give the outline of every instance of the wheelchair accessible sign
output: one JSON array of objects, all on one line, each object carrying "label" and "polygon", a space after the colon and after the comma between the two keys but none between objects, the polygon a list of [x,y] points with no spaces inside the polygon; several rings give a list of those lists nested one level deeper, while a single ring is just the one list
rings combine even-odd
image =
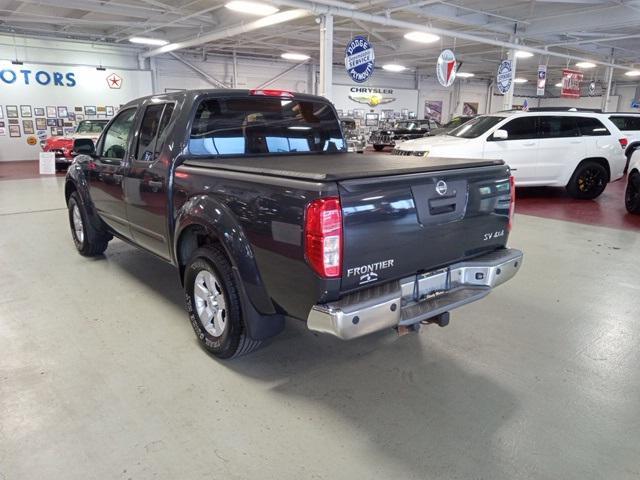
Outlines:
[{"label": "wheelchair accessible sign", "polygon": [[359,83],[364,83],[370,78],[374,71],[375,59],[374,51],[373,47],[365,37],[361,36],[355,36],[347,46],[345,52],[345,66],[348,73],[354,82]]}]

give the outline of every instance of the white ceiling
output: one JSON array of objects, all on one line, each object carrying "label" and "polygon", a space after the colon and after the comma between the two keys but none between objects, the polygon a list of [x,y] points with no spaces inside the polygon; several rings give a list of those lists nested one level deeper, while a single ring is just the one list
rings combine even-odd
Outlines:
[{"label": "white ceiling", "polygon": [[[640,66],[640,0],[529,0],[525,1],[487,0],[369,0],[364,2],[346,1],[357,6],[358,11],[389,16],[395,19],[472,34],[490,39],[507,41],[515,35],[520,43],[572,55],[608,61],[612,53],[617,64]],[[132,35],[158,37],[171,41],[186,40],[255,19],[226,9],[220,0],[45,0],[0,0],[0,32],[79,39],[129,45],[128,38]],[[334,25],[334,63],[341,63],[345,46],[352,35],[367,34],[375,47],[377,65],[388,62],[399,63],[411,68],[432,69],[441,48],[454,48],[457,58],[463,62],[461,70],[475,73],[481,77],[493,77],[499,60],[506,55],[500,47],[446,37],[432,45],[417,44],[404,39],[405,30],[336,17]],[[192,48],[197,53],[229,53],[235,50],[238,54],[260,57],[279,57],[283,51],[298,51],[318,58],[319,30],[314,16]],[[519,60],[518,75],[534,80],[538,63],[549,63],[550,81],[557,80],[561,68],[574,63],[565,59],[537,55],[529,59]],[[605,66],[585,71],[585,79],[604,80]],[[616,79],[629,80],[621,71],[616,71]]]}]

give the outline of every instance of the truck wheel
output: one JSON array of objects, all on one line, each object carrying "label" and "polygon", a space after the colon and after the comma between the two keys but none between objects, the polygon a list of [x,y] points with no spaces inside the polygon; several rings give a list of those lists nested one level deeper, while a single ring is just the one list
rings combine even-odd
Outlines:
[{"label": "truck wheel", "polygon": [[186,267],[184,277],[186,307],[195,333],[203,347],[209,352],[219,358],[224,359],[242,355],[254,350],[262,343],[248,337],[242,317],[239,294],[233,274],[232,268],[223,250],[216,246],[199,248],[193,254]]},{"label": "truck wheel", "polygon": [[384,149],[384,145],[373,145],[374,150],[380,152],[378,151],[382,151]]},{"label": "truck wheel", "polygon": [[73,192],[70,196],[68,203],[68,214],[73,241],[78,251],[81,255],[89,257],[100,255],[106,250],[108,243],[112,237],[107,233],[98,231],[90,222],[85,208],[81,201],[77,192]]},{"label": "truck wheel", "polygon": [[566,187],[570,196],[577,199],[593,199],[597,197],[604,191],[608,181],[608,173],[604,166],[597,162],[591,161],[586,161],[578,166]]},{"label": "truck wheel", "polygon": [[635,214],[640,214],[640,173],[634,170],[629,176],[625,194],[625,205],[628,212]]}]

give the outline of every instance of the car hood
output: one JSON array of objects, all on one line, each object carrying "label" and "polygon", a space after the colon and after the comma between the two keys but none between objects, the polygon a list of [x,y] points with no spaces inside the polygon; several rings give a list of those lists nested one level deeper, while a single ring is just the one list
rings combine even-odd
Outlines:
[{"label": "car hood", "polygon": [[413,151],[420,151],[431,150],[434,148],[452,146],[450,147],[463,146],[470,142],[470,139],[466,139],[444,135],[442,136],[426,137],[406,141],[396,145],[396,150]]}]

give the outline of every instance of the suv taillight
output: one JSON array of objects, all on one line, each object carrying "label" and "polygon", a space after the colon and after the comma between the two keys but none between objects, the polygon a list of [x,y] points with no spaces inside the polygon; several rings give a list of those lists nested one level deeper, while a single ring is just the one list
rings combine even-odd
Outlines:
[{"label": "suv taillight", "polygon": [[510,176],[510,199],[509,214],[508,231],[511,231],[512,227],[515,210],[515,198],[516,194],[515,185],[515,181],[514,176]]},{"label": "suv taillight", "polygon": [[320,276],[326,278],[341,277],[343,232],[342,219],[342,211],[339,197],[328,197],[315,200],[307,205],[305,220],[305,256],[312,269]]},{"label": "suv taillight", "polygon": [[625,149],[627,147],[628,143],[628,139],[626,138],[620,138],[619,141],[620,144],[623,149]]}]

